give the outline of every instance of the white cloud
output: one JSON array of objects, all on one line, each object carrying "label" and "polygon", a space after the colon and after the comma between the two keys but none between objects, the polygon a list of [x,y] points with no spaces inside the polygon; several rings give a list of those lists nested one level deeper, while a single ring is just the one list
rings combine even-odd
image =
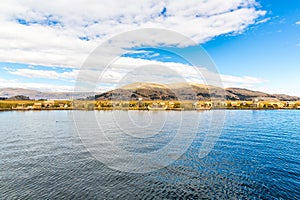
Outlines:
[{"label": "white cloud", "polygon": [[[242,87],[247,88],[254,87],[258,84],[266,82],[266,80],[260,78],[245,76],[242,77],[220,74],[210,69],[210,70],[200,66],[196,67],[180,63],[170,62],[164,62],[152,60],[148,60],[139,58],[121,57],[113,62],[104,72],[92,70],[84,70],[84,76],[81,80],[83,85],[87,85],[91,89],[95,87],[95,85],[100,84],[113,85],[117,87],[135,82],[149,82],[164,83],[187,82],[191,82],[212,85],[222,87]],[[86,82],[90,84],[85,84]]]},{"label": "white cloud", "polygon": [[8,71],[11,74],[17,75],[30,78],[38,78],[57,79],[74,79],[76,78],[79,71],[80,70],[73,70],[69,72],[64,72],[60,73],[55,71],[47,70],[39,70],[23,68],[14,70],[9,68],[2,68]]},{"label": "white cloud", "polygon": [[240,76],[224,75],[220,75],[224,86],[225,88],[230,87],[250,88],[252,88],[257,84],[263,83],[268,81],[260,78],[246,76],[238,77]]},{"label": "white cloud", "polygon": [[[21,0],[0,1],[0,21],[1,25],[0,34],[0,61],[15,62],[34,64],[79,67],[84,61],[87,56],[97,45],[111,37],[125,31],[134,30],[140,28],[163,28],[176,31],[192,39],[197,43],[203,43],[211,38],[222,34],[233,33],[240,33],[248,26],[255,23],[266,12],[257,9],[257,4],[255,0],[228,0],[224,1],[220,0],[180,0],[176,1],[170,0],[165,1],[153,0],[138,1],[132,0],[121,1],[117,0],[90,1],[78,0],[71,1],[63,0],[44,1],[30,0],[25,3]],[[166,37],[161,42],[175,43]],[[164,7],[167,11],[162,14]],[[87,40],[79,40],[80,37]]]},{"label": "white cloud", "polygon": [[294,24],[300,25],[300,21],[299,21]]},{"label": "white cloud", "polygon": [[39,91],[54,92],[67,92],[74,91],[74,86],[64,85],[57,85],[44,83],[40,83],[30,82],[22,83],[17,80],[9,80],[0,78],[0,88],[20,88],[31,89]]},{"label": "white cloud", "polygon": [[271,19],[272,18],[264,18],[264,19],[257,21],[256,24],[260,24],[265,23]]},{"label": "white cloud", "polygon": [[[77,83],[88,82],[90,87],[85,90],[91,91],[96,87],[101,91],[109,89],[134,82],[155,82],[162,83],[189,82],[200,83],[224,87],[236,87],[253,88],[258,84],[266,82],[266,80],[254,77],[244,76],[243,77],[219,74],[203,67],[196,67],[180,63],[170,62],[164,62],[153,60],[149,60],[138,58],[124,57],[120,57],[113,63],[102,73],[100,69],[84,69],[80,71],[75,69],[67,72],[58,72],[54,70],[47,70],[26,68],[14,69],[16,70],[6,67],[1,68],[12,74],[33,79],[37,78],[54,79],[60,80],[65,79],[75,82],[78,74],[83,74],[84,80],[77,80]],[[38,83],[23,84],[16,81],[8,81],[11,86],[26,88],[30,87],[32,90],[33,86],[39,90]],[[69,87],[61,86],[63,87],[53,86],[52,90],[56,91],[69,89],[69,91],[74,91],[73,87]],[[43,85],[40,89],[47,89],[48,85]],[[8,87],[8,86],[4,80],[2,87]],[[105,88],[99,88],[99,85],[105,85]]]}]

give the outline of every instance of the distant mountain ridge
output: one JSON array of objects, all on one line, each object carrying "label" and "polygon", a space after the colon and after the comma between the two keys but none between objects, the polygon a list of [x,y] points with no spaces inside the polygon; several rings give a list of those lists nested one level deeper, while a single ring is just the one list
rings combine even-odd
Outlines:
[{"label": "distant mountain ridge", "polygon": [[91,92],[89,93],[84,93],[75,92],[77,93],[71,92],[42,92],[34,90],[29,89],[17,88],[0,88],[0,97],[4,97],[8,98],[21,95],[27,96],[31,99],[71,99],[86,98],[86,97],[94,95],[95,94]]},{"label": "distant mountain ridge", "polygon": [[194,83],[181,83],[165,84],[142,82],[138,82],[119,87],[113,90],[95,95],[93,92],[81,92],[83,93],[75,92],[42,92],[34,90],[18,88],[0,88],[0,97],[11,97],[21,95],[27,96],[31,99],[81,99],[86,98],[100,100],[135,100],[142,97],[145,100],[178,100],[199,100],[220,99],[224,96],[226,100],[252,100],[257,99],[277,101],[296,101],[300,100],[300,97],[286,95],[284,94],[270,94],[258,91],[253,91],[248,89],[238,88],[229,88],[223,89],[218,87]]}]

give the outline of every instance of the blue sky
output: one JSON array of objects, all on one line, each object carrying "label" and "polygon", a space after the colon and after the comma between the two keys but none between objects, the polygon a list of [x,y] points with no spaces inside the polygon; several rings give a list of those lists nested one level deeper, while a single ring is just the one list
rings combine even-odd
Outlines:
[{"label": "blue sky", "polygon": [[[282,93],[300,96],[299,64],[300,52],[300,1],[296,0],[284,1],[280,0],[268,1],[229,0],[225,2],[220,0],[202,1],[147,1],[133,4],[129,1],[110,1],[106,3],[92,2],[88,6],[84,1],[78,0],[71,5],[66,1],[61,1],[61,5],[49,2],[43,4],[31,3],[25,4],[20,1],[16,1],[9,3],[0,2],[0,21],[3,25],[0,31],[0,87],[18,87],[34,89],[45,91],[72,91],[76,78],[81,66],[92,51],[103,42],[125,31],[143,28],[160,28],[175,31],[193,40],[197,47],[202,47],[209,54],[221,76],[224,87],[241,87],[273,93]],[[118,64],[128,69],[128,64],[133,66],[152,64],[181,67],[189,64],[185,59],[173,53],[172,48],[158,47],[158,44],[154,43],[146,48],[135,48],[133,53],[122,55]],[[176,51],[193,55],[195,49],[192,45],[183,47],[179,44]],[[115,70],[109,73],[113,80],[117,82],[123,74]],[[102,84],[106,87],[99,90],[105,90],[117,84],[113,81]],[[159,44],[174,45],[167,37],[162,39]],[[195,60],[198,54],[194,54]]]},{"label": "blue sky", "polygon": [[300,25],[296,24],[300,19],[300,1],[295,0],[287,1],[278,1],[280,0],[270,1],[259,1],[263,9],[268,11],[265,17],[269,21],[248,28],[244,33],[234,36],[220,36],[202,45],[209,53],[222,73],[238,76],[246,75],[250,76],[259,77],[266,80],[266,82],[258,86],[258,89],[268,88],[274,90],[274,92],[285,92],[291,94],[300,95],[300,83],[299,79],[300,67]]}]

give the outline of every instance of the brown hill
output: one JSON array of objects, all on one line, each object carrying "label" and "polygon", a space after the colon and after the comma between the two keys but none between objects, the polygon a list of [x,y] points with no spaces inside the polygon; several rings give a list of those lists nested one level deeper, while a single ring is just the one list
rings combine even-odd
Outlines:
[{"label": "brown hill", "polygon": [[[270,94],[258,91],[254,91],[246,89],[238,88],[226,88],[225,90],[230,93],[237,96],[239,98],[236,100],[250,100],[257,99],[270,100],[289,101],[295,101],[300,100],[300,98],[295,96],[291,96],[283,94]],[[232,99],[235,100],[237,99]]]},{"label": "brown hill", "polygon": [[219,87],[205,85],[201,84],[191,83],[177,83],[169,84],[147,83],[139,83],[133,83],[95,96],[95,99],[100,100],[135,100],[139,98],[143,98],[145,100],[205,100],[215,99],[238,100],[249,100],[260,99],[264,100],[291,101],[300,100],[299,96],[297,97],[279,94],[269,94],[257,91],[239,88],[231,88],[223,89]]},{"label": "brown hill", "polygon": [[[224,89],[217,87],[194,83],[177,83],[169,84],[147,83],[138,82],[127,85],[121,87],[95,96],[95,99],[102,100],[118,99],[121,100],[135,100],[142,97],[145,100],[154,100],[158,99],[167,100],[202,100],[217,99],[238,100],[252,100],[257,99],[281,101],[295,101],[300,100],[300,98],[298,97],[281,94],[269,94],[262,92],[239,88],[230,88]],[[93,92],[78,93],[70,92],[41,92],[33,90],[18,88],[2,88],[0,91],[0,97],[4,99],[20,95],[23,95],[32,99],[79,99],[86,98],[90,96],[94,96]]]}]

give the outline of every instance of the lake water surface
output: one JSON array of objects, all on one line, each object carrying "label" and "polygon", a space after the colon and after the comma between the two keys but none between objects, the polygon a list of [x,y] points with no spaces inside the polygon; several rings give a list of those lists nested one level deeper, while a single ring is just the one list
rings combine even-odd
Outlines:
[{"label": "lake water surface", "polygon": [[[300,111],[294,110],[242,111],[225,111],[225,118],[222,133],[210,141],[213,148],[206,157],[199,157],[199,151],[205,139],[205,132],[214,130],[214,124],[209,124],[212,111],[198,112],[193,111],[179,112],[115,111],[115,115],[110,111],[54,111],[0,112],[0,199],[164,199],[300,199]],[[183,148],[189,140],[191,142],[180,157],[168,166],[143,173],[136,173],[126,172],[125,161],[113,159],[118,155],[102,152],[106,159],[111,161],[111,166],[122,166],[118,169],[108,167],[107,163],[100,162],[94,154],[83,144],[77,131],[93,132],[94,128],[89,119],[96,118],[101,127],[113,142],[129,152],[144,153],[146,158],[149,152],[155,152],[170,144],[182,122],[182,116],[188,119],[199,116],[200,126],[195,130],[195,124],[191,123],[190,127],[184,124],[185,138],[176,144],[176,148],[170,149],[172,155],[176,153],[181,144]],[[85,131],[79,124],[74,123],[74,113],[83,119]],[[161,158],[157,157],[156,167]],[[224,111],[213,111],[218,114]],[[139,138],[142,129],[144,134]],[[122,131],[129,134],[121,134]],[[102,143],[103,147],[108,144]],[[154,129],[156,134],[152,134]]]}]

